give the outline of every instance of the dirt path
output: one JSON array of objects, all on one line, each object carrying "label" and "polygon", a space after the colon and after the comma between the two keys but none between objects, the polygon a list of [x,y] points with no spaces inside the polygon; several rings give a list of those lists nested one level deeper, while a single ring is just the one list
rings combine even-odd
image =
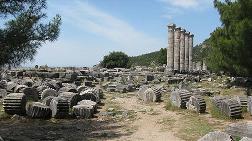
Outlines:
[{"label": "dirt path", "polygon": [[163,126],[157,122],[159,122],[164,118],[170,117],[171,116],[175,118],[179,116],[172,112],[165,111],[164,105],[165,104],[161,103],[150,105],[142,103],[135,97],[130,97],[132,98],[118,98],[114,100],[119,103],[124,107],[122,108],[124,108],[128,110],[133,110],[137,111],[137,120],[135,120],[131,126],[136,128],[135,132],[129,136],[123,136],[118,139],[114,139],[114,140],[143,141],[151,141],[155,140],[162,141],[181,141],[183,140],[175,136],[173,132],[171,131],[164,131],[162,130]]}]

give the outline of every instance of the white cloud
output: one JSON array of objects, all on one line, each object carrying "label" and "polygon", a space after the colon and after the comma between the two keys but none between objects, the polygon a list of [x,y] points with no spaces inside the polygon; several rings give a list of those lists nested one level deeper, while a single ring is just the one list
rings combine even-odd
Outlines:
[{"label": "white cloud", "polygon": [[201,0],[159,0],[162,2],[169,4],[173,6],[184,8],[198,7],[197,6],[199,5],[199,1],[203,1]]},{"label": "white cloud", "polygon": [[[166,46],[166,38],[162,39],[156,38],[141,31],[130,24],[124,20],[118,18],[114,16],[103,10],[99,9],[95,6],[91,4],[91,1],[85,0],[78,0],[66,1],[57,0],[48,2],[50,11],[49,15],[55,15],[55,13],[59,13],[62,17],[63,24],[61,28],[62,30],[61,35],[58,41],[54,43],[50,43],[45,45],[39,50],[34,62],[28,63],[27,62],[26,66],[34,66],[35,64],[42,65],[46,64],[50,66],[91,66],[98,63],[102,58],[105,55],[112,51],[122,51],[126,53],[131,56],[139,55],[145,53],[155,51]],[[76,29],[78,33],[75,34]],[[166,28],[164,25],[164,31]],[[72,37],[68,37],[72,35]]]},{"label": "white cloud", "polygon": [[124,47],[128,50],[135,48],[136,50],[142,48],[142,49],[159,46],[159,48],[164,47],[160,45],[160,40],[150,36],[136,29],[131,25],[124,21],[113,16],[109,14],[104,11],[98,9],[94,6],[87,2],[80,1],[76,0],[74,6],[69,5],[62,8],[61,7],[61,12],[64,19],[66,21],[70,23],[75,26],[78,26],[79,29],[82,30],[95,34],[110,40],[118,44],[122,47]]},{"label": "white cloud", "polygon": [[190,10],[194,11],[203,10],[211,6],[212,6],[213,0],[157,0],[160,2],[165,4],[165,7],[164,7],[166,11],[163,15],[162,17],[163,17],[167,18],[171,20],[174,16],[177,16],[182,14]]},{"label": "white cloud", "polygon": [[168,4],[170,6],[172,6],[186,9],[189,8],[201,8],[206,6],[212,3],[214,1],[212,0],[158,0],[161,2]]}]

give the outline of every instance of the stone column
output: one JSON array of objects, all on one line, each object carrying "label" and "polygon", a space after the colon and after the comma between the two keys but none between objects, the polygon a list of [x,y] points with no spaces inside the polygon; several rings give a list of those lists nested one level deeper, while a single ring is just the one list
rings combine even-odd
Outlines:
[{"label": "stone column", "polygon": [[187,71],[188,73],[189,69],[189,34],[191,33],[186,32],[185,35],[185,71]]},{"label": "stone column", "polygon": [[192,56],[193,58],[193,39],[194,35],[192,34],[190,35],[189,36],[189,71],[192,71],[193,69]]},{"label": "stone column", "polygon": [[179,72],[180,70],[180,42],[181,28],[179,27],[177,28],[175,28],[175,37],[174,41],[175,39],[174,43],[175,41],[174,46],[174,71]]},{"label": "stone column", "polygon": [[169,71],[173,71],[174,69],[174,30],[176,26],[175,24],[171,24],[169,25],[168,26],[168,41],[167,56],[167,70]]},{"label": "stone column", "polygon": [[181,30],[180,45],[180,72],[184,72],[185,70],[185,32],[187,32],[183,29]]},{"label": "stone column", "polygon": [[197,62],[193,62],[193,71],[196,71],[197,70],[196,63]]},{"label": "stone column", "polygon": [[207,67],[205,61],[203,59],[203,65],[202,69],[203,71],[207,71]]}]

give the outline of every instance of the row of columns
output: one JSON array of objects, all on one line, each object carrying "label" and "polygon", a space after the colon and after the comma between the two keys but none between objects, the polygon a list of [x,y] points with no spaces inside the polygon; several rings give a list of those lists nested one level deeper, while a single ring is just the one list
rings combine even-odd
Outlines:
[{"label": "row of columns", "polygon": [[188,72],[193,70],[192,54],[193,44],[193,39],[194,35],[189,32],[186,32],[186,30],[176,26],[175,24],[172,24],[168,25],[168,39],[167,58],[167,69],[168,71],[183,72]]}]

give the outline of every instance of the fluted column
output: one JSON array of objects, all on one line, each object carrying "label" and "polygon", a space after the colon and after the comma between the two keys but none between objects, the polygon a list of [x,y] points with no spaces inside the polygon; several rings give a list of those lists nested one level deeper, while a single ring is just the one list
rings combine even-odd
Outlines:
[{"label": "fluted column", "polygon": [[189,34],[191,33],[186,32],[185,35],[185,71],[189,71]]},{"label": "fluted column", "polygon": [[205,71],[207,70],[206,62],[203,60],[203,65],[202,70]]},{"label": "fluted column", "polygon": [[175,24],[171,24],[169,25],[168,26],[168,41],[167,56],[167,70],[169,71],[173,71],[174,69],[174,30],[176,26]]},{"label": "fluted column", "polygon": [[183,29],[181,30],[180,43],[180,72],[184,72],[185,70],[185,32],[187,32]]},{"label": "fluted column", "polygon": [[179,27],[177,28],[175,28],[175,36],[174,51],[174,71],[178,71],[176,72],[180,71],[180,42],[181,28]]},{"label": "fluted column", "polygon": [[194,35],[192,34],[190,35],[189,36],[189,71],[192,71],[193,69],[193,64],[192,60],[193,54],[193,41]]}]

